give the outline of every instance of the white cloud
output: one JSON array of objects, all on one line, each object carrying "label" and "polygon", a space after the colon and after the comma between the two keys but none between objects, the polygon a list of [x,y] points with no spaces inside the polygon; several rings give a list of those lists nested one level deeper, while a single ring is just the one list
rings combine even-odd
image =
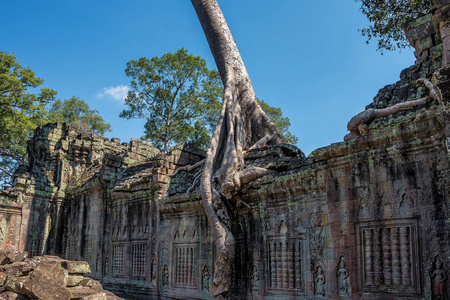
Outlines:
[{"label": "white cloud", "polygon": [[103,88],[103,90],[97,94],[97,97],[100,98],[109,97],[121,103],[123,103],[125,99],[130,88],[129,86],[121,84],[122,85],[114,86],[116,87],[111,87]]}]

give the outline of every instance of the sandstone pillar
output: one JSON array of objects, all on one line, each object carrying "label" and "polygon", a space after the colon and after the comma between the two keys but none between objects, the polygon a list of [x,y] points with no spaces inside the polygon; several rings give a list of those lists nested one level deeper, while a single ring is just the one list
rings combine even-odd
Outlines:
[{"label": "sandstone pillar", "polygon": [[433,0],[436,6],[436,10],[433,15],[433,21],[436,32],[442,41],[443,45],[443,55],[444,67],[450,67],[450,0]]}]

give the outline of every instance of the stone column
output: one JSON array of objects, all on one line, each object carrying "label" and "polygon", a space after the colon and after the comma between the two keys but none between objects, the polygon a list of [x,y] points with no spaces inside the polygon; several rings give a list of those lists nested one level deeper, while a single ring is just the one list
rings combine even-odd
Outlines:
[{"label": "stone column", "polygon": [[450,67],[450,0],[433,0],[436,6],[436,10],[433,15],[433,21],[436,32],[443,43],[443,53],[444,67]]},{"label": "stone column", "polygon": [[368,230],[364,230],[364,241],[365,269],[365,284],[368,285],[373,285],[374,283],[374,275],[373,262],[374,258],[373,249],[373,233],[372,229],[366,229]]},{"label": "stone column", "polygon": [[276,244],[271,242],[269,245],[270,245],[270,250],[269,248],[270,254],[270,260],[271,282],[270,287],[273,288],[277,286],[277,274],[276,269],[277,265],[276,260]]},{"label": "stone column", "polygon": [[450,20],[445,21],[447,22],[441,22],[440,25],[440,32],[443,43],[443,49],[444,67],[449,67],[450,65]]}]

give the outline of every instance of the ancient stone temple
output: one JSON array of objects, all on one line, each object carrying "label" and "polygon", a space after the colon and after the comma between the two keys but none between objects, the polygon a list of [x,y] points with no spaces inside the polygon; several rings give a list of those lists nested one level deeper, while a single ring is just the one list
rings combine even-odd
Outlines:
[{"label": "ancient stone temple", "polygon": [[[381,89],[367,109],[380,110],[411,100],[429,96],[430,88],[415,82],[421,78],[429,79],[440,96],[420,105],[363,123],[358,134],[347,137],[345,141],[315,150],[308,158],[297,147],[282,145],[253,149],[245,154],[245,164],[277,171],[241,186],[240,197],[244,203],[237,207],[229,207],[230,223],[237,245],[229,299],[448,299],[450,295],[450,117],[450,68],[444,65],[443,47],[430,15],[414,21],[407,26],[408,36],[416,50],[417,63],[402,72],[399,81]],[[199,192],[200,167],[171,176],[177,168],[194,164],[204,158],[204,152],[184,146],[164,154],[147,142],[134,139],[129,143],[122,143],[117,139],[110,140],[68,124],[49,124],[37,129],[28,146],[30,163],[17,171],[14,187],[0,192],[0,246],[7,249],[28,250],[31,256],[49,254],[72,260],[83,260],[89,263],[93,278],[123,297],[133,299],[209,299],[214,270],[215,248]]]}]

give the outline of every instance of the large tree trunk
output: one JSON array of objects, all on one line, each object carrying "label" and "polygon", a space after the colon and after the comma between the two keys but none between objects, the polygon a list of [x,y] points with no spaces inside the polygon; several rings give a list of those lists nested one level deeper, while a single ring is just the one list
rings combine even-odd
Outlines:
[{"label": "large tree trunk", "polygon": [[248,74],[227,24],[216,0],[191,0],[202,26],[222,79],[224,86],[223,103],[219,120],[213,135],[207,155],[200,187],[205,211],[215,240],[216,260],[212,290],[214,296],[224,295],[229,291],[231,279],[231,270],[235,255],[235,240],[230,230],[230,221],[225,203],[236,194],[242,182],[249,178],[253,179],[268,174],[268,170],[257,168],[244,170],[243,151],[265,137],[270,137],[269,143],[283,143],[287,142],[259,106]]}]

